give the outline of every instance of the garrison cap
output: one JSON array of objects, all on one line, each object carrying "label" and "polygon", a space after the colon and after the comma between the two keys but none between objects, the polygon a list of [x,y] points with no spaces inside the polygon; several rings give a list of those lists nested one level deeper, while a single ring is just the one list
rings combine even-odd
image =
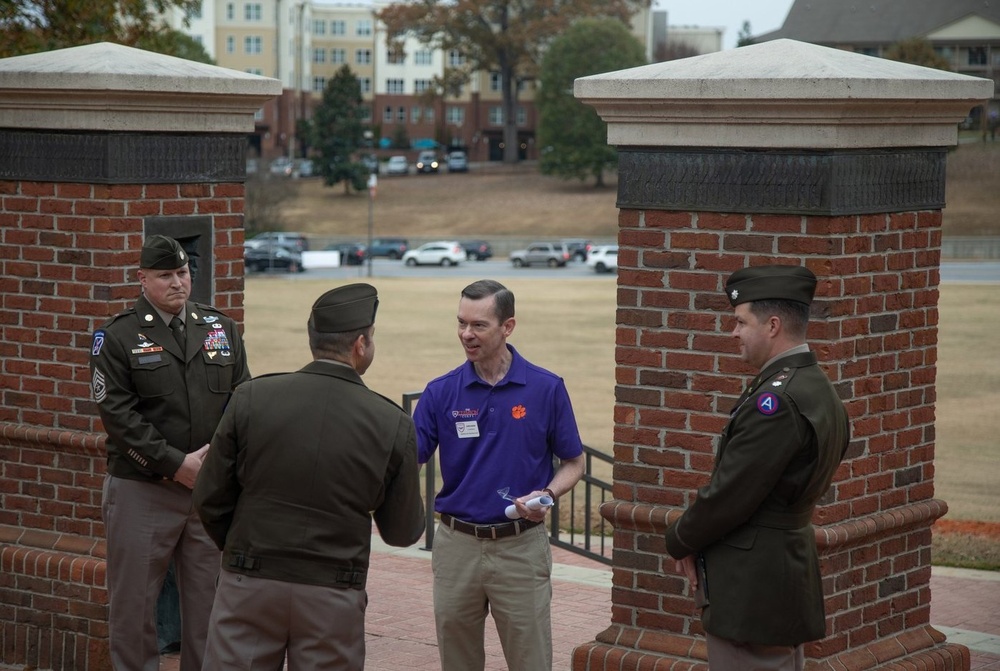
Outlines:
[{"label": "garrison cap", "polygon": [[188,255],[177,241],[172,238],[161,235],[153,235],[146,238],[141,249],[140,268],[160,270],[174,270],[182,267],[189,262]]},{"label": "garrison cap", "polygon": [[813,272],[804,267],[784,265],[770,265],[746,268],[735,272],[726,281],[725,290],[732,307],[743,303],[761,300],[789,300],[809,305],[812,301],[817,283],[817,279]]},{"label": "garrison cap", "polygon": [[374,323],[378,304],[376,288],[366,283],[356,283],[330,290],[319,297],[312,306],[311,319],[315,330],[321,333],[334,333],[351,331],[369,327]]}]

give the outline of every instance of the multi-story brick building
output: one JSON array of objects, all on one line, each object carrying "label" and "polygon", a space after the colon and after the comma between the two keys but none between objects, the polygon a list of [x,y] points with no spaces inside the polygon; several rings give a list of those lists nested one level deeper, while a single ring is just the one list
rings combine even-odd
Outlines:
[{"label": "multi-story brick building", "polygon": [[[448,69],[463,65],[461,53],[436,50],[409,39],[400,54],[389,50],[385,30],[376,19],[376,12],[387,4],[384,0],[365,2],[309,0],[203,0],[201,13],[188,17],[190,24],[182,28],[200,42],[220,66],[281,79],[284,90],[281,97],[267,104],[258,115],[256,132],[251,138],[251,151],[268,160],[277,156],[301,156],[306,146],[296,134],[297,120],[310,118],[328,80],[346,63],[359,79],[374,131],[373,146],[388,148],[406,140],[416,147],[432,144],[467,148],[473,161],[498,160],[502,155],[503,112],[499,73],[477,72],[456,95],[432,95],[433,81]],[[521,157],[536,158],[535,133],[538,119],[534,104],[535,85],[528,81],[519,91],[517,118]],[[653,15],[646,10],[633,19],[633,33],[648,46],[653,38]],[[181,27],[183,16],[171,16],[173,24]]]}]

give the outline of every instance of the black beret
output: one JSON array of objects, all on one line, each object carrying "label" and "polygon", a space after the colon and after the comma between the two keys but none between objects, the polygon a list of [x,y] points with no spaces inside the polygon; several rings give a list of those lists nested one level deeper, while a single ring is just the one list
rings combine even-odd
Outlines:
[{"label": "black beret", "polygon": [[311,317],[315,331],[322,333],[332,333],[352,331],[368,327],[374,323],[378,305],[377,290],[367,283],[356,283],[330,290],[319,297],[312,306]]},{"label": "black beret", "polygon": [[811,303],[815,292],[817,277],[806,267],[783,265],[768,265],[742,269],[733,273],[726,282],[725,289],[727,297],[733,306],[748,302],[762,300],[787,300],[796,301],[807,305]]},{"label": "black beret", "polygon": [[188,255],[177,241],[172,238],[161,235],[153,235],[146,238],[141,251],[140,269],[172,270],[180,268],[189,262]]}]

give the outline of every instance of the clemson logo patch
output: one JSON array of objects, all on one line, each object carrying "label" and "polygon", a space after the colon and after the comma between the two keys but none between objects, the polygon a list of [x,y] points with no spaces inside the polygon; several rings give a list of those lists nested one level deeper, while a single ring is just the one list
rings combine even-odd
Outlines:
[{"label": "clemson logo patch", "polygon": [[526,415],[526,408],[522,405],[517,405],[512,408],[511,413],[513,418],[518,420],[524,418]]}]

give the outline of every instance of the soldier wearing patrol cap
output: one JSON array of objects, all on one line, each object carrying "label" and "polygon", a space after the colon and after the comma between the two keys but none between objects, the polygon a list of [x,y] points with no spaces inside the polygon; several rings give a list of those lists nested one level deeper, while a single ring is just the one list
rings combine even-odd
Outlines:
[{"label": "soldier wearing patrol cap", "polygon": [[364,616],[373,517],[383,541],[402,547],[417,542],[424,529],[424,511],[419,488],[415,426],[398,405],[367,388],[361,378],[375,357],[374,323],[378,306],[377,292],[371,285],[360,283],[331,289],[314,302],[307,327],[313,361],[296,372],[261,376],[237,389],[219,425],[193,494],[195,506],[210,536],[223,551],[222,571],[212,615],[206,657],[206,669],[280,669],[287,654],[288,669],[318,669],[363,670],[365,657]]},{"label": "soldier wearing patrol cap", "polygon": [[711,479],[681,516],[666,532],[666,548],[691,582],[707,636],[709,664],[712,669],[801,669],[804,661],[802,643],[825,637],[825,615],[819,563],[811,517],[818,500],[825,494],[849,444],[849,420],[844,406],[805,341],[809,312],[817,281],[811,270],[796,266],[756,266],[732,273],[725,285],[726,295],[735,311],[736,323],[732,333],[739,344],[741,358],[759,372],[736,402],[721,436]]},{"label": "soldier wearing patrol cap", "polygon": [[110,645],[112,667],[118,671],[154,671],[160,665],[154,612],[160,587],[173,559],[178,577],[182,623],[180,671],[200,671],[220,556],[192,507],[191,493],[208,445],[233,390],[250,377],[241,336],[235,322],[210,306],[190,302],[191,282],[187,254],[175,239],[155,234],[146,239],[141,250],[138,277],[143,293],[133,306],[109,320],[94,333],[90,361],[92,390],[105,431],[108,457],[102,509],[107,539]]}]

